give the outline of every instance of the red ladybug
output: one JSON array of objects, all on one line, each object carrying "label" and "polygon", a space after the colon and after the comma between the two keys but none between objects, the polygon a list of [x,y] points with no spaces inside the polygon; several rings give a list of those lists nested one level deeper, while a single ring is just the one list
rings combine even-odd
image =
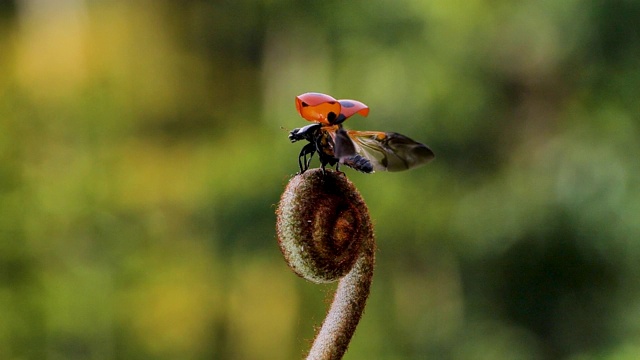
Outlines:
[{"label": "red ladybug", "polygon": [[363,116],[367,116],[369,112],[369,107],[360,101],[343,99],[337,100],[326,94],[310,92],[297,96],[295,101],[297,110],[303,118],[314,123],[303,127],[292,130],[288,135],[292,143],[303,139],[308,141],[299,154],[299,160],[300,174],[309,168],[312,157],[317,152],[320,159],[322,170],[328,164],[335,167],[339,172],[339,165],[344,164],[356,170],[366,173],[371,173],[375,171],[402,171],[423,165],[434,159],[435,155],[427,146],[398,133],[390,132],[345,130],[341,124],[349,117],[357,113]]}]

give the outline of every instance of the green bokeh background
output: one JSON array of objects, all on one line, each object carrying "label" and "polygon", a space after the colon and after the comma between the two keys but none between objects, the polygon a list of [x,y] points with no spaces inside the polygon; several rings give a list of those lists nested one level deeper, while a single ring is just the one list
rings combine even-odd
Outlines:
[{"label": "green bokeh background", "polygon": [[375,223],[378,247],[376,272],[368,306],[345,359],[640,359],[640,102],[640,0],[552,0],[530,1],[481,0],[319,1],[145,1],[17,0],[0,2],[0,359],[298,359],[304,354],[336,285],[315,286],[295,276],[286,266],[275,241],[275,207],[285,183],[297,170],[298,144],[289,144],[286,131],[305,124],[294,109],[294,96],[311,90],[361,100],[372,108],[369,118],[353,117],[345,125],[352,129],[400,132],[429,145],[438,157],[430,165],[407,172],[367,175],[345,170],[366,200]]}]

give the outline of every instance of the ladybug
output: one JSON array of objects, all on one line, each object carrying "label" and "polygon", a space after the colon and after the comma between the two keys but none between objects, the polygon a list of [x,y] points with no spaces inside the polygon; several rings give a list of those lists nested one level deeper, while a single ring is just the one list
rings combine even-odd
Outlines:
[{"label": "ladybug", "polygon": [[339,172],[339,166],[343,164],[363,173],[372,173],[376,171],[402,171],[417,167],[427,163],[435,158],[433,151],[425,145],[398,133],[390,132],[345,130],[342,125],[344,121],[356,113],[366,117],[369,112],[369,107],[360,101],[345,99],[337,100],[331,96],[321,93],[309,92],[297,96],[295,100],[296,109],[301,116],[312,123],[301,128],[293,129],[289,134],[289,139],[292,143],[302,140],[309,141],[299,153],[298,161],[301,174],[309,168],[313,154],[318,153],[323,172],[327,165],[334,166]]}]

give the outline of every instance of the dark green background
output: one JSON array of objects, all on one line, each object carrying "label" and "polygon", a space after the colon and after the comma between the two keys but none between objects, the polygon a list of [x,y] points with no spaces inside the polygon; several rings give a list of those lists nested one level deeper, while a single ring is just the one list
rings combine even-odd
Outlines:
[{"label": "dark green background", "polygon": [[514,1],[489,0],[313,1],[23,1],[3,2],[0,8],[0,359],[297,359],[304,353],[335,286],[309,284],[287,269],[275,240],[275,207],[285,183],[296,170],[300,144],[290,145],[286,131],[307,124],[294,110],[294,96],[313,90],[362,101],[372,108],[368,119],[356,115],[345,124],[350,129],[396,131],[428,144],[438,156],[430,165],[408,172],[367,175],[345,170],[365,198],[375,223],[378,247],[376,273],[368,305],[346,359],[637,359],[640,355],[640,99],[640,2],[631,0],[570,0]]}]

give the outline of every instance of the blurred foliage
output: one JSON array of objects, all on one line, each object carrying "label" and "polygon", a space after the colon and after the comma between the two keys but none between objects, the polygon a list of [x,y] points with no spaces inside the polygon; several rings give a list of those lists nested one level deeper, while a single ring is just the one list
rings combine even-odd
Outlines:
[{"label": "blurred foliage", "polygon": [[640,0],[499,1],[474,0],[328,1],[70,1],[19,0],[0,2],[0,317],[0,359],[293,359],[302,357],[334,286],[318,287],[295,277],[286,266],[274,240],[274,208],[284,184],[297,169],[298,145],[288,143],[286,130],[305,124],[294,110],[293,96],[310,90],[363,101],[371,107],[370,118],[350,118],[347,128],[396,131],[431,145],[438,157],[431,165],[405,173],[365,175],[346,170],[367,201],[376,225],[379,251],[375,280],[367,309],[346,359],[637,359],[640,355],[640,171],[638,164],[640,129]]}]

